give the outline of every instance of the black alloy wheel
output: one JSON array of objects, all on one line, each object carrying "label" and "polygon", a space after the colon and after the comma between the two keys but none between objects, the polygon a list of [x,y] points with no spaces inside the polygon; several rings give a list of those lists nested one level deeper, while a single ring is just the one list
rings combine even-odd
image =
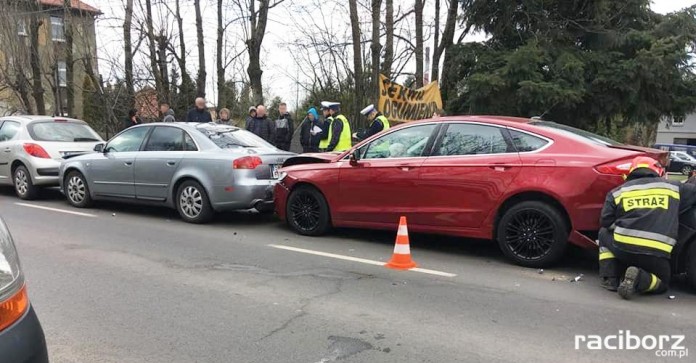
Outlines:
[{"label": "black alloy wheel", "polygon": [[555,262],[562,256],[566,246],[569,232],[569,228],[564,218],[554,207],[542,202],[526,201],[513,206],[505,212],[498,225],[497,234],[498,244],[505,255],[517,264],[529,267],[545,267]]},{"label": "black alloy wheel", "polygon": [[325,198],[317,189],[309,186],[300,186],[292,191],[288,199],[286,210],[288,224],[298,233],[302,235],[314,236],[318,236],[327,232],[330,227],[330,221],[329,208]]}]

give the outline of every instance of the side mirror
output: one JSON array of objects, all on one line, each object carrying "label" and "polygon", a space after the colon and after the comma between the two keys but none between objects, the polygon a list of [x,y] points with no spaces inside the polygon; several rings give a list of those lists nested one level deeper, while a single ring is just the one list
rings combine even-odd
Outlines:
[{"label": "side mirror", "polygon": [[357,166],[359,163],[360,158],[359,151],[360,150],[354,150],[350,155],[349,161],[350,159],[350,165],[355,166]]},{"label": "side mirror", "polygon": [[99,143],[95,145],[93,151],[101,153],[105,152],[105,143]]}]

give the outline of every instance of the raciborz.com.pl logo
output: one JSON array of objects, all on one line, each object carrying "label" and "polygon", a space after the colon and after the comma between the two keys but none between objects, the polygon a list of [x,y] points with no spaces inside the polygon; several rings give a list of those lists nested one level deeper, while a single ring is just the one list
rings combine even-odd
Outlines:
[{"label": "raciborz.com.pl logo", "polygon": [[595,335],[575,335],[575,349],[602,350],[640,350],[653,351],[656,357],[670,357],[681,358],[688,357],[689,352],[684,343],[685,335],[645,335],[643,336],[632,334],[630,330],[619,330],[618,334],[605,336]]}]

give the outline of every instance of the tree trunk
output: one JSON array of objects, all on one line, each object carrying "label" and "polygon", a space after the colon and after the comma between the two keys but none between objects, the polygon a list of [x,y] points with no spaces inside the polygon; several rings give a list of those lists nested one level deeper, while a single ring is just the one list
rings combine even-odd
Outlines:
[{"label": "tree trunk", "polygon": [[[45,92],[42,85],[42,81],[41,64],[39,50],[39,31],[43,21],[40,21],[38,16],[35,14],[31,16],[30,27],[30,63],[32,74],[32,78],[33,86],[32,93],[36,106],[36,111],[38,115],[46,115],[46,110],[44,98],[44,94]],[[28,105],[28,111],[31,105]]]},{"label": "tree trunk", "polygon": [[393,62],[394,54],[394,15],[393,0],[386,0],[386,16],[385,25],[386,31],[385,50],[384,61],[382,65],[382,73],[387,77],[391,78],[391,70]]},{"label": "tree trunk", "polygon": [[372,93],[371,97],[375,105],[379,102],[380,56],[381,46],[379,42],[380,38],[380,18],[381,0],[372,0],[372,40],[371,49],[372,71],[371,77],[372,79]]},{"label": "tree trunk", "polygon": [[259,0],[260,6],[256,13],[254,1],[250,1],[250,37],[247,41],[247,47],[249,55],[249,65],[247,69],[253,94],[254,101],[257,105],[263,103],[262,69],[260,63],[260,53],[268,18],[269,6],[269,0]]},{"label": "tree trunk", "polygon": [[[355,93],[353,109],[354,113],[361,108],[361,102],[364,94],[363,91],[363,71],[361,45],[361,34],[357,6],[357,0],[349,0],[349,7],[351,27],[353,48],[353,58],[355,82]],[[351,118],[355,121],[355,116]]]},{"label": "tree trunk", "polygon": [[129,107],[133,107],[134,103],[134,91],[133,68],[133,57],[131,35],[133,12],[133,0],[126,0],[125,18],[123,27],[124,37],[125,76],[126,90],[126,97]]},{"label": "tree trunk", "polygon": [[223,21],[223,0],[217,0],[217,35],[216,54],[217,76],[217,92],[218,94],[217,107],[220,108],[226,107],[226,103],[224,99],[225,91],[224,93],[225,85],[225,70],[223,64],[223,40],[224,36]]},{"label": "tree trunk", "polygon": [[162,82],[162,88],[159,94],[161,95],[160,102],[164,101],[171,102],[171,97],[170,92],[171,92],[169,76],[169,71],[167,59],[167,47],[169,42],[166,36],[161,32],[157,39],[157,45],[158,59],[160,78]]},{"label": "tree trunk", "polygon": [[433,64],[430,78],[432,82],[439,78],[437,74],[435,74],[436,69],[439,73],[439,69],[435,64],[440,61],[435,59],[435,54],[439,45],[440,31],[440,0],[435,0],[435,10],[434,29],[433,52]]},{"label": "tree trunk", "polygon": [[150,61],[150,65],[152,69],[152,73],[155,80],[155,89],[157,93],[158,100],[162,100],[164,98],[163,91],[163,83],[161,73],[157,59],[156,41],[154,33],[152,9],[152,0],[145,0],[146,12],[146,28],[148,43]]},{"label": "tree trunk", "polygon": [[201,97],[205,97],[206,80],[207,76],[205,62],[205,43],[203,31],[202,17],[201,13],[200,0],[194,0],[194,4],[196,17],[197,39],[199,63],[199,67],[196,84],[197,92],[197,96]]},{"label": "tree trunk", "polygon": [[172,105],[176,112],[180,115],[185,113],[188,109],[189,105],[193,102],[196,95],[195,85],[191,76],[188,72],[186,60],[187,54],[183,21],[181,14],[180,0],[175,0],[175,15],[177,23],[179,35],[179,54],[176,58],[178,64],[181,77],[181,82],[177,96]]},{"label": "tree trunk", "polygon": [[416,38],[415,56],[416,60],[416,68],[415,77],[416,87],[419,88],[423,86],[424,74],[424,64],[423,19],[423,9],[425,0],[415,0],[415,16]]},{"label": "tree trunk", "polygon": [[453,44],[456,25],[459,1],[451,0],[449,5],[447,18],[443,34],[441,43],[437,44],[433,52],[432,79],[434,81],[439,79],[439,64],[443,53]]},{"label": "tree trunk", "polygon": [[75,88],[74,75],[73,34],[72,14],[71,7],[71,0],[64,0],[65,14],[64,22],[65,32],[65,52],[66,74],[67,113],[67,116],[76,117],[75,112]]}]

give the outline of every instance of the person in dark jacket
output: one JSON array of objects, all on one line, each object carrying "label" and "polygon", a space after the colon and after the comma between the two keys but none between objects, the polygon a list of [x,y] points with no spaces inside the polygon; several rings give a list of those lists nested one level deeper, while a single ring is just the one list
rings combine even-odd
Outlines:
[{"label": "person in dark jacket", "polygon": [[206,107],[206,100],[201,97],[195,99],[195,107],[188,111],[185,122],[208,123],[213,121],[210,113]]},{"label": "person in dark jacket", "polygon": [[300,126],[300,142],[304,153],[315,152],[319,152],[319,143],[321,139],[322,128],[320,124],[319,116],[315,108],[310,108],[307,113],[307,115]]},{"label": "person in dark jacket", "polygon": [[265,105],[258,105],[256,108],[255,116],[247,122],[246,129],[272,144],[274,140],[275,132],[274,128],[271,122],[267,119],[266,114]]},{"label": "person in dark jacket", "polygon": [[364,140],[382,131],[390,129],[390,124],[387,118],[383,115],[372,104],[360,111],[363,116],[367,116],[368,120],[371,121],[370,127],[366,130],[361,130],[353,135],[353,138],[360,140]]},{"label": "person in dark jacket", "polygon": [[277,148],[282,150],[289,151],[292,139],[294,132],[294,123],[292,117],[288,111],[286,103],[279,103],[279,119],[275,120],[275,131],[274,144]]},{"label": "person in dark jacket", "polygon": [[255,106],[251,106],[248,111],[248,115],[246,119],[245,120],[245,127],[248,131],[248,126],[249,125],[253,122],[252,121],[256,116],[257,115]]},{"label": "person in dark jacket", "polygon": [[696,205],[696,185],[668,181],[664,177],[665,171],[658,161],[646,156],[640,156],[633,160],[626,182],[608,193],[601,215],[599,239],[599,274],[602,279],[602,286],[611,291],[617,291],[622,298],[629,299],[635,294],[664,293],[668,288],[671,277],[670,257],[678,235],[680,213]]},{"label": "person in dark jacket", "polygon": [[130,110],[129,110],[127,118],[125,118],[122,124],[122,130],[125,130],[131,127],[142,123],[141,119],[137,116],[138,110],[136,109],[132,109]]}]

